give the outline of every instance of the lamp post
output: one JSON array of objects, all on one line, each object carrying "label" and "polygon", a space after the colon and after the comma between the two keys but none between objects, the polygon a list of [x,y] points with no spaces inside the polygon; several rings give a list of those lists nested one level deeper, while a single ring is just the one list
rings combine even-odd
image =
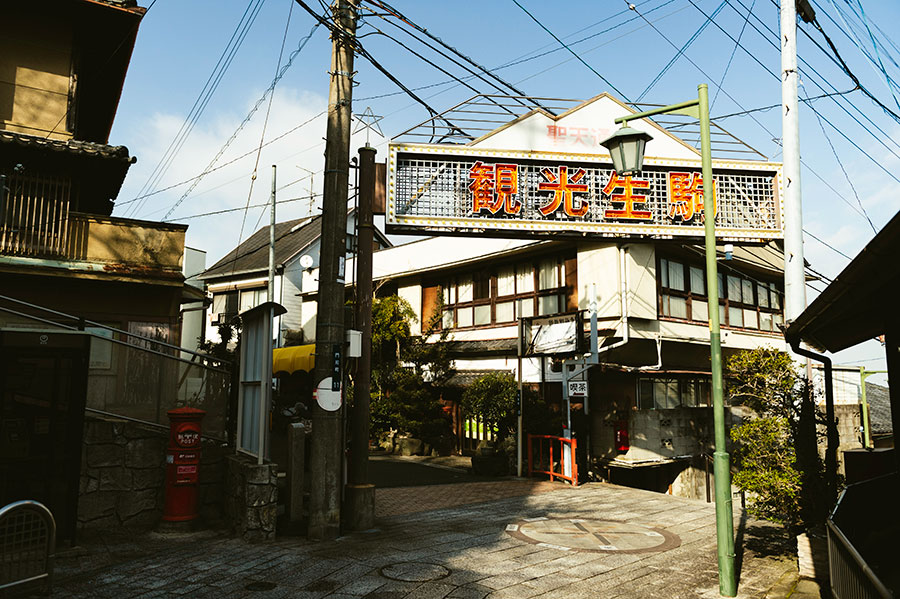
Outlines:
[{"label": "lamp post", "polygon": [[720,595],[733,598],[737,591],[734,567],[734,547],[729,455],[726,450],[726,437],[724,409],[718,290],[717,259],[715,233],[715,200],[713,192],[712,164],[710,144],[710,127],[707,84],[700,84],[697,99],[614,119],[616,123],[624,126],[601,144],[609,150],[616,172],[620,174],[634,173],[642,168],[645,142],[652,138],[649,134],[625,126],[628,121],[660,114],[680,114],[697,118],[700,124],[705,232],[706,278],[707,283],[715,444],[714,459],[717,537]]}]

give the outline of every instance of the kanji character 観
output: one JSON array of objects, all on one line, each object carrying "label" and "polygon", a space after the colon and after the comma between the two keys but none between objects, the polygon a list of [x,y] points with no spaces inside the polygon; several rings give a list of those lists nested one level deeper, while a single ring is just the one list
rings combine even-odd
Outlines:
[{"label": "kanji character \u89b3", "polygon": [[519,214],[522,205],[512,198],[518,193],[518,167],[514,164],[505,164],[487,165],[478,160],[469,170],[469,178],[471,182],[468,188],[473,194],[473,213],[477,214],[486,209],[492,214],[496,214],[502,209],[503,213],[510,215]]}]

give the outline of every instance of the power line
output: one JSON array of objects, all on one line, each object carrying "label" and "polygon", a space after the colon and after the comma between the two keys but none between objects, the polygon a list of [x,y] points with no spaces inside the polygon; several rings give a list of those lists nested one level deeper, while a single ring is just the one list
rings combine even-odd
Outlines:
[{"label": "power line", "polygon": [[[426,29],[418,25],[394,8],[382,0],[366,0],[370,3],[380,7],[394,15],[394,16],[428,37],[471,65],[486,75],[489,76],[502,85],[513,91],[516,95],[526,97],[528,96],[511,84],[507,82],[469,57],[431,33]],[[537,105],[542,108],[545,108],[536,100]]]},{"label": "power line", "polygon": [[[311,38],[319,24],[314,24],[307,35],[301,39],[297,47],[291,54],[287,62],[281,69],[273,80],[270,85],[250,110],[247,115],[237,128],[232,135],[223,145],[208,165],[204,172],[212,168],[235,139],[240,132],[252,118],[269,94],[273,93],[276,86],[287,71],[292,65],[295,58],[302,50]],[[169,217],[187,197],[201,180],[203,175],[201,173],[201,177],[195,178],[189,187],[169,210],[166,214],[165,219]]]},{"label": "power line", "polygon": [[816,117],[818,123],[835,159],[837,162],[847,182],[850,187],[865,218],[871,227],[876,234],[877,230],[863,205],[853,182],[846,170],[822,122],[822,118],[818,111],[812,110]]},{"label": "power line", "polygon": [[[163,176],[184,144],[218,87],[255,20],[265,0],[251,0],[240,19],[231,37],[195,101],[179,130],[164,152],[148,178],[139,190],[138,195],[151,190]],[[143,203],[131,208],[130,214],[134,214],[143,207]]]},{"label": "power line", "polygon": [[753,0],[750,9],[750,11],[744,21],[728,61],[722,75],[712,101],[710,104],[710,112],[714,106],[719,95],[720,90],[724,84],[724,81],[731,66],[737,50],[741,45],[740,43],[746,28],[749,22],[750,13],[755,5],[756,0]]},{"label": "power line", "polygon": [[[270,201],[265,203],[241,206],[241,207],[225,209],[203,213],[185,216],[180,216],[168,219],[164,219],[160,222],[175,222],[225,214],[257,208],[262,208],[270,206]],[[276,201],[276,205],[279,205],[304,200],[309,200],[310,196],[299,197]],[[323,194],[314,194],[314,197],[321,197]]]},{"label": "power line", "polygon": [[713,11],[693,34],[660,71],[641,93],[635,101],[640,102],[652,88],[656,85],[675,63],[694,42],[724,7],[728,0],[722,0],[718,7]]},{"label": "power line", "polygon": [[[143,195],[140,195],[123,202],[117,202],[118,206],[126,205],[140,200],[146,197],[156,195],[199,179],[210,173],[217,171],[255,153],[258,149],[254,148],[226,162],[211,168],[206,169],[197,175],[179,182]],[[327,113],[327,110],[323,110],[312,118],[296,126],[284,133],[264,143],[263,147],[270,145],[316,120]]]},{"label": "power line", "polygon": [[826,247],[832,250],[848,260],[852,261],[852,258],[846,254],[810,232],[806,229],[804,229],[803,232]]},{"label": "power line", "polygon": [[631,101],[626,95],[617,88],[608,80],[587,63],[564,42],[551,31],[523,6],[516,0],[511,0],[539,26],[559,43],[563,47],[567,50],[580,62],[596,75],[622,98],[628,101]]}]

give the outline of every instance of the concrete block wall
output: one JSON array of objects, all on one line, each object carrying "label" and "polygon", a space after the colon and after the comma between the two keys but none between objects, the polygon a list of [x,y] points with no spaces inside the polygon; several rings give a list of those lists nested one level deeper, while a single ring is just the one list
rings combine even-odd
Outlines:
[{"label": "concrete block wall", "polygon": [[[131,528],[148,529],[157,525],[163,513],[165,470],[165,456],[168,431],[115,418],[89,417],[85,419],[78,507],[79,528],[104,528],[125,526]],[[202,448],[198,500],[200,517],[209,522],[215,522],[221,519],[223,509],[224,457],[225,449],[218,443],[204,439]]]}]

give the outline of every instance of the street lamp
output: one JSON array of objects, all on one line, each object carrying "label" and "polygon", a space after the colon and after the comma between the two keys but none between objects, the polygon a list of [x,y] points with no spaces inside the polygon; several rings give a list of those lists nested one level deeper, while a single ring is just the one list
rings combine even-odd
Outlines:
[{"label": "street lamp", "polygon": [[706,278],[708,296],[712,387],[715,442],[714,460],[717,536],[720,594],[729,597],[736,596],[736,581],[734,567],[734,547],[729,455],[726,450],[726,437],[723,393],[716,244],[715,235],[715,204],[710,143],[710,127],[707,84],[700,84],[698,88],[698,99],[617,118],[614,122],[624,127],[600,144],[609,150],[616,172],[620,174],[632,173],[642,168],[644,144],[652,137],[648,134],[625,126],[628,121],[660,114],[680,114],[697,118],[700,124],[705,234]]}]

